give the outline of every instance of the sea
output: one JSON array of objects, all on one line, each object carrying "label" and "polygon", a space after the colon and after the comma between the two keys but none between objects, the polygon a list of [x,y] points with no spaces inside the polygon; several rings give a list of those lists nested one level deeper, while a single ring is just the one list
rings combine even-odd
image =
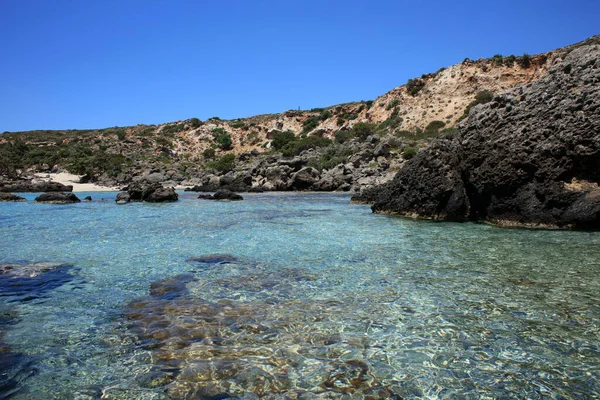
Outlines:
[{"label": "sea", "polygon": [[76,193],[81,199],[90,194],[92,201],[66,205],[34,204],[35,194],[24,194],[28,202],[0,203],[0,332],[0,398],[23,399],[570,399],[600,398],[600,232],[509,229],[482,224],[423,221],[373,214],[367,205],[351,204],[348,193],[243,193],[244,201],[220,202],[196,199],[197,193],[179,192],[179,202],[164,204],[136,203],[116,205],[114,192]]}]

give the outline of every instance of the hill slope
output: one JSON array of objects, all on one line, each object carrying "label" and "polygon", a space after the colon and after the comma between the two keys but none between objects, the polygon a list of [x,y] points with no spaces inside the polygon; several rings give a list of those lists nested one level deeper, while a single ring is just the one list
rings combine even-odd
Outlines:
[{"label": "hill slope", "polygon": [[[279,152],[271,148],[274,138],[281,137],[281,132],[290,131],[296,138],[321,137],[347,143],[346,148],[323,151],[330,142],[313,140],[300,145],[288,144],[288,156],[299,149],[317,147],[317,154],[312,154],[313,164],[321,175],[334,167],[331,163],[347,164],[352,154],[375,150],[378,144],[384,143],[384,150],[372,155],[364,167],[374,168],[378,177],[365,184],[380,183],[382,177],[400,168],[404,160],[401,154],[411,155],[416,147],[426,147],[430,139],[444,132],[450,132],[464,116],[474,101],[486,101],[495,95],[522,84],[533,82],[546,75],[550,66],[581,43],[536,56],[496,56],[490,59],[470,60],[411,80],[372,101],[363,101],[304,111],[289,110],[280,114],[263,115],[226,121],[215,118],[203,121],[193,118],[189,120],[150,126],[143,125],[81,131],[36,131],[0,134],[0,174],[6,177],[28,177],[32,172],[65,169],[107,186],[128,184],[137,177],[159,172],[170,184],[201,183],[208,171],[216,175],[247,168],[249,160],[256,161],[257,153],[271,156]],[[361,178],[360,174],[353,174],[353,181]],[[259,179],[253,179],[253,185],[258,185]],[[364,185],[353,185],[355,191]],[[230,154],[236,155],[232,164]]]}]

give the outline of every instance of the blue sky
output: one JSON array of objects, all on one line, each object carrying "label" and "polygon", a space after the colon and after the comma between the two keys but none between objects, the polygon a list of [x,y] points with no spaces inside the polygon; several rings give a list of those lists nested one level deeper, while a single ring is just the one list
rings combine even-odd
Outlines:
[{"label": "blue sky", "polygon": [[600,33],[600,1],[529,1],[525,0],[483,1],[283,1],[219,0],[215,1],[119,0],[0,0],[0,132],[37,129],[79,129],[159,123],[197,117],[203,120],[215,116],[228,119],[300,108],[307,109],[347,102],[373,99],[413,77],[471,58],[490,57],[496,54],[535,54],[570,44]]}]

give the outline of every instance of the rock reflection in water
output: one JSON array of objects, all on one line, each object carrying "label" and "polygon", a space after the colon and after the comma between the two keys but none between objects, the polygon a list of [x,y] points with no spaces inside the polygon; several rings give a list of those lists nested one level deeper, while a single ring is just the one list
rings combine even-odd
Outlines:
[{"label": "rock reflection in water", "polygon": [[202,282],[193,282],[189,275],[164,279],[153,284],[149,296],[132,301],[125,310],[131,331],[138,339],[138,346],[150,352],[153,365],[151,370],[136,380],[144,387],[164,387],[169,398],[183,399],[196,398],[308,398],[338,398],[353,397],[377,399],[399,398],[390,386],[385,386],[364,357],[365,342],[363,337],[345,331],[334,320],[337,313],[342,312],[343,301],[290,300],[286,293],[293,283],[314,281],[315,277],[300,269],[284,269],[276,272],[234,276],[218,279],[210,283],[213,290],[259,292],[264,296],[242,301],[224,299],[211,301],[189,292],[188,287]]}]

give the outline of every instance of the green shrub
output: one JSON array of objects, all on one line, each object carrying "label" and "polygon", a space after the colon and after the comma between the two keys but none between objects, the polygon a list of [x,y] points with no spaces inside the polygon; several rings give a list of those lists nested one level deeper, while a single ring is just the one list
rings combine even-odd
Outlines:
[{"label": "green shrub", "polygon": [[171,134],[173,134],[181,131],[185,129],[185,124],[183,123],[178,123],[180,124],[168,125],[162,128],[161,133],[166,135]]},{"label": "green shrub", "polygon": [[494,93],[488,90],[484,90],[477,93],[475,97],[475,101],[479,104],[485,104],[493,100],[494,96]]},{"label": "green shrub", "polygon": [[354,135],[352,131],[344,130],[339,130],[334,133],[334,141],[337,143],[344,143],[354,137]]},{"label": "green shrub", "polygon": [[404,150],[402,153],[402,157],[406,160],[412,159],[418,152],[419,150],[418,148],[410,147],[405,149]]},{"label": "green shrub", "polygon": [[234,168],[235,164],[235,154],[227,154],[214,161],[212,161],[205,163],[205,167],[209,168],[213,168],[219,171],[224,172],[230,171]]},{"label": "green shrub", "polygon": [[442,128],[446,125],[445,122],[439,120],[435,120],[430,122],[427,126],[425,130],[426,133],[431,134],[437,134],[441,128]]},{"label": "green shrub", "polygon": [[407,83],[406,82],[406,87],[407,93],[414,97],[425,85],[425,81],[423,79],[417,78],[413,78],[415,79],[409,79]]},{"label": "green shrub", "polygon": [[215,155],[215,150],[211,148],[208,148],[203,151],[203,155],[204,159],[214,159]]},{"label": "green shrub", "polygon": [[510,56],[505,57],[503,61],[504,61],[504,65],[509,66],[507,67],[511,67],[513,66],[516,59],[517,58],[513,55],[508,55]]},{"label": "green shrub", "polygon": [[318,125],[321,119],[317,116],[311,116],[305,120],[302,126],[302,128],[303,128],[301,133],[308,133],[315,129]]},{"label": "green shrub", "polygon": [[399,103],[400,105],[400,101],[399,99],[395,99],[389,103],[388,104],[386,107],[386,110],[390,110],[397,106]]},{"label": "green shrub", "polygon": [[516,60],[520,67],[521,66],[523,68],[529,68],[531,65],[531,56],[525,53],[523,56],[517,58]]},{"label": "green shrub", "polygon": [[572,69],[572,65],[571,64],[567,64],[563,69],[563,72],[566,74],[570,74]]},{"label": "green shrub", "polygon": [[173,146],[171,141],[165,137],[161,137],[163,136],[156,138],[156,143],[161,146],[166,148],[170,148]]},{"label": "green shrub", "polygon": [[280,150],[286,146],[289,142],[293,141],[297,138],[296,137],[293,132],[289,131],[286,131],[282,132],[278,132],[273,135],[273,138],[271,143],[271,147],[277,150]]},{"label": "green shrub", "polygon": [[241,128],[247,127],[246,126],[244,122],[245,121],[237,120],[230,123],[230,125],[231,127],[236,129]]},{"label": "green shrub", "polygon": [[197,118],[191,118],[189,121],[190,126],[193,128],[197,128],[201,126],[202,124],[202,122]]},{"label": "green shrub", "polygon": [[232,141],[231,136],[227,133],[223,134],[222,134],[215,137],[215,140],[218,144],[221,149],[226,151],[231,149],[232,147]]},{"label": "green shrub", "polygon": [[374,102],[373,100],[368,100],[370,101],[366,101],[365,103],[367,107],[367,108],[371,108]]},{"label": "green shrub", "polygon": [[368,136],[372,135],[376,132],[377,128],[377,125],[368,123],[367,123],[360,122],[355,124],[352,128],[352,133],[354,136],[359,138],[359,139],[364,141]]},{"label": "green shrub", "polygon": [[284,147],[282,149],[282,154],[285,156],[292,156],[299,155],[301,152],[312,148],[325,147],[331,144],[332,142],[330,139],[316,136],[307,136],[309,137],[300,138],[290,142]]},{"label": "green shrub", "polygon": [[497,54],[492,57],[492,60],[496,66],[502,66],[504,62],[504,59],[502,55],[498,54]]},{"label": "green shrub", "polygon": [[467,117],[470,111],[470,109],[476,105],[480,104],[484,104],[488,103],[493,100],[494,96],[493,92],[486,90],[477,93],[475,97],[475,100],[468,105],[465,110],[463,114],[459,119],[460,120],[461,120]]},{"label": "green shrub", "polygon": [[332,116],[331,112],[327,110],[325,110],[321,112],[319,117],[321,121],[324,121]]}]

